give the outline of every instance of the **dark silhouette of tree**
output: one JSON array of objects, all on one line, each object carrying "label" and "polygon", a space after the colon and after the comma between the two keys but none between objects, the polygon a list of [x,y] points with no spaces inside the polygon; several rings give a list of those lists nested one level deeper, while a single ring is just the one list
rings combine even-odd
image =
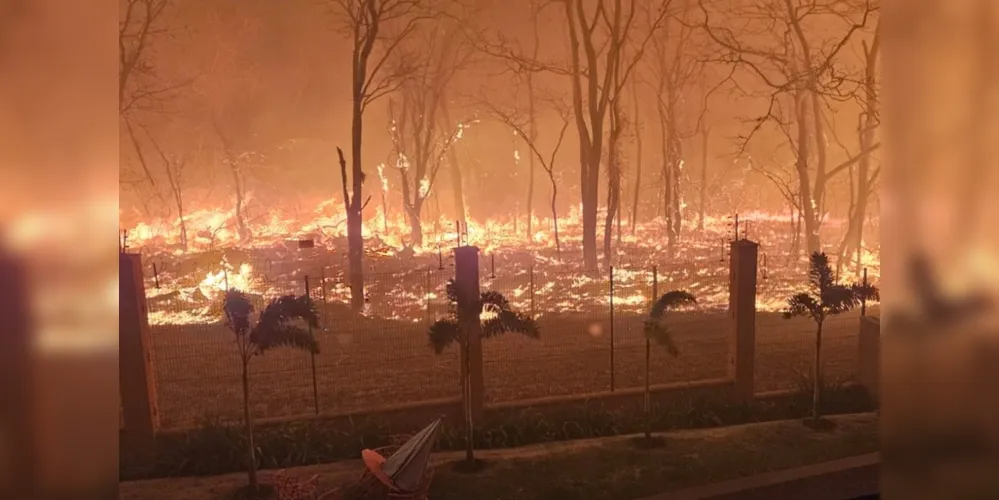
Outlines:
[{"label": "dark silhouette of tree", "polygon": [[313,302],[306,296],[285,295],[274,299],[263,309],[254,321],[255,308],[246,294],[238,290],[230,289],[225,293],[222,306],[226,326],[234,333],[240,356],[243,397],[244,422],[248,441],[247,457],[249,488],[251,493],[256,493],[259,489],[253,431],[253,420],[250,412],[249,395],[249,363],[253,357],[262,355],[272,349],[280,347],[290,347],[318,354],[319,348],[315,338],[310,331],[295,323],[300,321],[313,328],[318,328],[318,315]]},{"label": "dark silhouette of tree", "polygon": [[546,157],[539,149],[536,132],[532,132],[536,118],[537,108],[535,104],[535,97],[532,90],[529,96],[528,108],[526,111],[514,109],[503,109],[486,99],[480,100],[490,115],[512,129],[531,151],[530,158],[538,160],[550,181],[551,195],[549,206],[552,219],[553,233],[557,258],[561,260],[561,244],[559,235],[557,206],[558,184],[556,178],[556,158],[561,147],[570,121],[571,110],[562,102],[557,99],[548,99],[555,111],[559,114],[562,124],[560,128],[558,137],[551,149],[550,155]]},{"label": "dark silhouette of tree", "polygon": [[363,250],[362,212],[369,198],[363,198],[362,191],[365,174],[362,169],[363,120],[365,111],[372,102],[398,89],[411,70],[411,66],[387,64],[389,60],[404,41],[412,35],[421,21],[428,19],[424,3],[419,0],[330,0],[342,16],[342,32],[351,39],[352,47],[351,72],[352,93],[350,189],[343,152],[337,147],[341,168],[341,177],[347,224],[349,275],[352,308],[358,312],[364,307]]},{"label": "dark silhouette of tree", "polygon": [[651,414],[650,374],[651,356],[650,341],[654,341],[659,345],[663,346],[671,357],[679,356],[679,350],[676,345],[671,331],[666,321],[666,311],[688,305],[696,304],[696,298],[688,292],[675,290],[665,293],[657,299],[650,310],[649,315],[644,321],[644,331],[646,338],[644,407],[645,417],[645,440],[651,439],[652,412]]},{"label": "dark silhouette of tree", "polygon": [[868,284],[841,285],[837,283],[833,270],[825,253],[815,252],[810,256],[809,277],[810,291],[796,294],[788,299],[788,305],[782,316],[787,319],[794,317],[809,317],[816,323],[816,330],[812,387],[813,391],[811,416],[813,421],[817,421],[820,416],[819,412],[820,394],[822,383],[821,357],[822,331],[824,321],[829,317],[850,311],[866,300],[879,300],[879,291],[875,286]]},{"label": "dark silhouette of tree", "polygon": [[[527,315],[514,311],[506,298],[498,292],[492,291],[486,291],[480,293],[480,301],[482,306],[481,323],[482,338],[491,338],[507,333],[520,333],[532,339],[540,338],[539,330],[535,320]],[[441,354],[450,345],[458,342],[461,339],[457,311],[459,301],[458,292],[452,279],[446,284],[446,290],[449,303],[449,313],[448,317],[437,320],[430,327],[428,332],[431,346],[437,354]]]},{"label": "dark silhouette of tree", "polygon": [[[839,166],[830,167],[826,143],[825,106],[828,100],[841,101],[854,98],[856,87],[841,61],[844,50],[877,16],[880,6],[878,0],[767,0],[722,6],[697,0],[704,20],[700,22],[704,32],[721,50],[720,62],[730,64],[745,72],[740,75],[756,80],[752,91],[742,90],[750,87],[736,83],[736,87],[750,96],[768,102],[766,111],[748,120],[753,128],[741,138],[741,154],[756,132],[766,124],[773,124],[785,136],[793,154],[793,174],[799,211],[803,221],[806,246],[809,252],[822,251],[819,232],[826,210],[826,191],[834,175],[857,161],[856,156]],[[858,155],[866,154],[880,145],[871,145],[869,149],[860,151]],[[829,29],[814,28],[820,22]],[[719,23],[714,20],[721,16],[728,18]]]}]

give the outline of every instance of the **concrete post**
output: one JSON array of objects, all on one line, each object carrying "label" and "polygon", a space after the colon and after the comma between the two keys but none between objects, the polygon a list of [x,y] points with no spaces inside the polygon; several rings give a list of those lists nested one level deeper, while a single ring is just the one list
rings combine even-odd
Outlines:
[{"label": "concrete post", "polygon": [[877,401],[879,394],[880,348],[880,319],[876,317],[866,316],[860,318],[860,326],[858,342],[858,368],[857,377],[860,384],[867,389],[870,395]]},{"label": "concrete post", "polygon": [[482,306],[480,299],[479,263],[479,248],[471,246],[455,247],[455,284],[458,296],[458,319],[461,336],[461,373],[463,385],[467,375],[470,385],[469,391],[463,391],[464,397],[468,398],[473,418],[478,419],[483,416],[483,396],[484,392],[483,359],[481,340],[481,326],[480,317]]},{"label": "concrete post", "polygon": [[158,414],[155,402],[154,375],[151,358],[151,346],[140,254],[120,254],[119,267],[119,378],[123,417],[125,432],[140,445],[148,445],[151,451],[158,425]]},{"label": "concrete post", "polygon": [[729,375],[735,379],[734,398],[737,403],[748,403],[754,398],[755,357],[756,295],[758,243],[744,239],[731,242],[730,277],[730,306],[729,310],[730,324],[730,360]]}]

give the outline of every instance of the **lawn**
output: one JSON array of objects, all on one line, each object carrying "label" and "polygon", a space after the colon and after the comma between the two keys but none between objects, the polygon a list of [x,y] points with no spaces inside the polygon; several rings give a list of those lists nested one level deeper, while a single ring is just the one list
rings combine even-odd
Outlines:
[{"label": "lawn", "polygon": [[[376,319],[354,319],[341,321],[328,320],[317,334],[321,351],[314,359],[316,387],[313,391],[313,360],[307,353],[277,350],[251,363],[251,405],[257,417],[294,416],[316,412],[316,402],[322,412],[342,412],[460,395],[457,348],[436,356],[427,343],[427,323]],[[641,316],[633,313],[615,315],[612,359],[610,322],[605,314],[547,314],[538,319],[542,338],[536,342],[514,335],[483,342],[486,403],[611,390],[612,376],[615,390],[644,384],[644,341]],[[153,327],[153,358],[161,423],[165,428],[195,425],[206,417],[241,418],[241,406],[238,359],[231,335],[222,325],[161,325]],[[653,348],[652,384],[681,383],[727,376],[729,342],[725,312],[676,313],[671,322],[681,354],[672,360],[661,349]],[[757,391],[795,389],[798,373],[810,368],[813,325],[804,319],[784,320],[774,313],[760,313],[757,328]],[[826,324],[824,348],[825,371],[829,380],[848,379],[856,367],[857,313],[832,319]]]},{"label": "lawn", "polygon": [[[635,449],[630,436],[624,436],[546,444],[514,449],[481,451],[477,456],[485,460],[487,468],[475,474],[456,472],[452,466],[463,454],[451,452],[435,454],[436,472],[430,496],[436,500],[459,500],[624,499],[631,499],[688,487],[874,452],[879,449],[877,417],[871,413],[829,417],[837,426],[831,431],[812,431],[797,421],[782,421],[709,429],[676,431],[662,434],[665,446],[652,449]],[[212,477],[166,479],[120,483],[120,500],[223,500],[246,481],[243,473]],[[318,475],[320,490],[327,490],[357,475],[363,466],[355,460],[293,469],[283,472],[286,476],[305,479]]]}]

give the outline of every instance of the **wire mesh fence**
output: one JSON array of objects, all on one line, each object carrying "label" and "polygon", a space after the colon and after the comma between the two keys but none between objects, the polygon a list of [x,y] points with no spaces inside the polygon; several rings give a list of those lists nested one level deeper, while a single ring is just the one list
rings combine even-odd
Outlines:
[{"label": "wire mesh fence", "polygon": [[[321,350],[316,355],[288,349],[274,349],[250,361],[250,407],[255,417],[280,417],[322,412],[342,412],[460,395],[457,351],[434,355],[425,334],[430,323],[444,310],[444,286],[452,270],[417,270],[405,275],[367,275],[365,315],[356,314],[349,306],[349,287],[344,276],[304,275],[297,279],[275,281],[255,280],[249,297],[259,311],[272,298],[287,293],[309,294],[316,302],[320,318],[319,328],[313,331]],[[233,334],[221,321],[221,289],[216,289],[199,298],[170,293],[169,299],[154,295],[149,302],[153,358],[161,423],[165,427],[192,425],[205,418],[237,419],[242,413],[241,362]],[[406,293],[397,293],[405,285],[412,289]]]},{"label": "wire mesh fence", "polygon": [[[435,354],[428,340],[428,327],[436,320],[452,314],[445,288],[455,269],[442,259],[439,265],[401,271],[365,274],[364,314],[351,310],[349,277],[320,262],[268,274],[256,273],[248,281],[238,267],[206,272],[198,287],[174,287],[170,269],[147,277],[147,299],[161,424],[165,427],[191,426],[206,418],[239,419],[242,411],[240,360],[233,335],[221,321],[221,292],[231,286],[245,289],[259,309],[279,294],[309,294],[317,303],[321,323],[314,333],[321,349],[317,355],[291,350],[272,350],[250,362],[250,407],[255,417],[289,417],[313,413],[360,411],[461,395],[458,345]],[[615,267],[612,271],[584,272],[578,269],[528,265],[499,267],[488,254],[480,258],[480,289],[502,293],[515,311],[534,317],[540,332],[539,340],[512,333],[483,340],[485,402],[491,403],[642,387],[645,382],[645,344],[644,321],[655,298],[671,290],[685,290],[696,296],[700,304],[688,310],[667,312],[667,321],[680,353],[675,357],[654,342],[650,344],[650,383],[655,384],[686,383],[728,376],[731,350],[727,268],[714,262],[676,261],[664,265]],[[757,314],[756,391],[795,389],[802,374],[811,370],[815,325],[806,319],[783,320],[778,311],[761,309]],[[830,319],[824,327],[823,368],[829,380],[847,379],[856,371],[858,315],[853,313]],[[787,286],[767,278],[759,280],[759,303],[775,303],[786,299]]]}]

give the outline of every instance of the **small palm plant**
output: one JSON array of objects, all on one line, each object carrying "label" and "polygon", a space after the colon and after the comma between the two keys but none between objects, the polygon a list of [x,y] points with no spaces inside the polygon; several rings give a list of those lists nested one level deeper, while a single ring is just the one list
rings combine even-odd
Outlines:
[{"label": "small palm plant", "polygon": [[665,348],[670,356],[675,357],[679,355],[679,351],[673,338],[672,332],[668,327],[666,320],[666,311],[686,305],[696,304],[696,298],[691,294],[685,291],[670,291],[659,297],[653,305],[648,316],[644,321],[644,331],[646,338],[644,407],[645,417],[645,440],[650,442],[652,421],[650,385],[650,342],[654,341]]},{"label": "small palm plant", "polygon": [[291,347],[318,354],[318,344],[311,332],[295,322],[304,322],[308,327],[318,328],[318,315],[313,302],[306,296],[285,295],[274,299],[264,308],[254,320],[254,307],[246,294],[238,290],[230,289],[224,294],[223,309],[225,324],[234,333],[241,360],[244,421],[248,442],[248,488],[251,496],[259,493],[253,431],[253,422],[250,411],[249,396],[249,362],[255,356],[259,356],[271,349],[279,347]]},{"label": "small palm plant", "polygon": [[[533,318],[513,310],[510,303],[501,293],[493,291],[485,291],[480,294],[480,301],[482,305],[481,322],[481,338],[490,338],[498,336],[504,333],[520,333],[532,339],[540,338],[538,326]],[[449,303],[449,313],[447,317],[435,321],[429,328],[429,337],[430,343],[436,354],[441,354],[446,348],[460,339],[460,331],[457,311],[458,293],[453,280],[449,280],[446,286],[446,291]]]},{"label": "small palm plant", "polygon": [[866,300],[879,300],[879,290],[871,284],[842,285],[837,283],[827,255],[821,252],[815,252],[810,256],[809,275],[810,291],[796,294],[788,299],[788,304],[783,314],[784,319],[795,317],[809,317],[816,323],[816,329],[812,389],[812,401],[811,418],[813,423],[817,423],[820,417],[819,410],[820,391],[822,386],[821,373],[821,352],[823,323],[829,317],[850,311]]},{"label": "small palm plant", "polygon": [[[480,322],[482,338],[489,338],[510,332],[517,332],[535,340],[540,337],[538,326],[533,318],[513,310],[508,300],[500,293],[493,291],[480,292],[478,303],[459,296],[459,292],[453,279],[446,284],[446,291],[449,303],[449,313],[447,317],[435,321],[428,329],[430,344],[436,354],[441,354],[446,348],[462,339],[458,313],[459,306],[478,311],[481,304]],[[474,457],[473,430],[473,420],[470,394],[471,388],[470,371],[468,367],[469,357],[465,356],[462,383],[466,397],[463,398],[465,406],[464,410],[466,437],[466,454],[465,465],[474,471],[477,465]]]}]

